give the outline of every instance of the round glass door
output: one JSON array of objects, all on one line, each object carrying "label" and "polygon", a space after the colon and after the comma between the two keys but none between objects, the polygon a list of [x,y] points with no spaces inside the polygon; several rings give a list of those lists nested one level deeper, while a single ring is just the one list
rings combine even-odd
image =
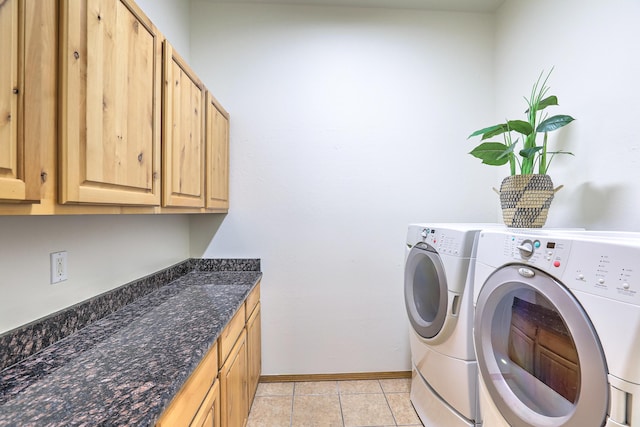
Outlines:
[{"label": "round glass door", "polygon": [[445,323],[447,308],[447,284],[442,263],[434,248],[424,243],[419,243],[410,250],[405,266],[405,303],[410,322],[415,331],[424,338],[432,338],[439,333]]},{"label": "round glass door", "polygon": [[496,270],[482,286],[477,302],[474,324],[474,338],[481,377],[492,400],[507,422],[513,426],[567,427],[600,426],[604,424],[609,400],[606,364],[599,340],[587,315],[567,288],[542,271],[523,265],[509,265]]}]

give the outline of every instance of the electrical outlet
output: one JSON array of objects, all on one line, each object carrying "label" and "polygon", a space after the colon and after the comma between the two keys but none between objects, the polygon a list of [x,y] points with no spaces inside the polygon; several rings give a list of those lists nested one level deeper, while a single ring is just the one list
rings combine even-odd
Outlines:
[{"label": "electrical outlet", "polygon": [[51,284],[55,284],[67,280],[67,251],[62,251],[60,252],[55,252],[50,254],[51,278]]}]

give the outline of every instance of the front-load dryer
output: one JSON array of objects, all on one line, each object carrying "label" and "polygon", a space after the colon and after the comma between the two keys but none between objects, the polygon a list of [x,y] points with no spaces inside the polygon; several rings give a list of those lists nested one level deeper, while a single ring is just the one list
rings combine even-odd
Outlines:
[{"label": "front-load dryer", "polygon": [[445,223],[441,224],[413,224],[408,227],[404,285],[405,303],[410,323],[410,339],[412,362],[411,400],[424,425],[431,427],[473,427],[479,419],[477,373],[472,337],[473,304],[472,273],[475,243],[479,230],[489,227],[505,228],[498,224],[466,224]]},{"label": "front-load dryer", "polygon": [[474,297],[475,309],[473,334],[478,363],[481,410],[485,427],[533,426],[556,427],[640,427],[640,267],[640,239],[637,234],[598,232],[575,232],[488,230],[480,233],[476,260]]}]

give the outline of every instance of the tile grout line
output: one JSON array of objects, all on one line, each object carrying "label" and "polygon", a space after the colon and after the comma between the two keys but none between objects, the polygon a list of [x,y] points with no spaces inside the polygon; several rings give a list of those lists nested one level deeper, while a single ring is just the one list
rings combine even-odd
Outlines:
[{"label": "tile grout line", "polygon": [[342,403],[340,386],[339,381],[336,381],[336,389],[338,396],[339,405],[340,409],[340,414],[342,423],[342,427],[346,427],[346,423],[344,417],[343,407]]},{"label": "tile grout line", "polygon": [[295,397],[296,393],[295,392],[296,386],[296,382],[293,383],[292,391],[292,395],[290,416],[290,420],[289,427],[293,427],[293,421],[294,409]]},{"label": "tile grout line", "polygon": [[[392,423],[388,424],[398,427],[406,425],[407,424],[400,424],[397,415],[395,414],[388,398],[388,394],[397,394],[407,392],[403,389],[396,389],[393,387],[388,391],[386,391],[380,379],[376,379],[375,381],[380,390],[380,392],[367,391],[363,389],[355,390],[354,388],[353,393],[348,393],[345,389],[345,396],[350,394],[359,395],[372,395],[382,393],[386,402],[388,411],[392,414]],[[291,389],[291,402],[289,406],[289,427],[294,427],[294,423],[295,399],[297,394],[304,391],[299,382],[293,382]],[[344,411],[344,402],[342,402],[343,393],[342,392],[341,381],[333,381],[338,397],[338,401],[340,413],[340,421],[342,427],[347,427]],[[316,389],[314,393],[308,394],[310,396],[318,396],[329,395],[333,393],[329,393],[321,392]],[[300,396],[306,396],[307,394],[303,394]],[[414,426],[418,426],[421,424],[417,424]],[[277,394],[272,396],[279,396]]]},{"label": "tile grout line", "polygon": [[379,385],[382,391],[385,401],[390,412],[392,416],[395,426],[398,426],[398,422],[393,410],[391,407],[387,398],[387,394],[382,385],[382,382],[381,384],[379,379],[378,381]]}]

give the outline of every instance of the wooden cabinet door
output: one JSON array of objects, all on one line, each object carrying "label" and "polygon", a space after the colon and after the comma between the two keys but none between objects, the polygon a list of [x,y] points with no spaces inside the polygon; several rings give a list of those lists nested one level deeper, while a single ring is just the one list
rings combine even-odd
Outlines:
[{"label": "wooden cabinet door", "polygon": [[247,322],[247,348],[248,370],[248,406],[250,408],[258,386],[259,379],[261,372],[261,328],[260,307],[260,303],[258,303]]},{"label": "wooden cabinet door", "polygon": [[166,40],[164,44],[163,130],[163,206],[186,207],[204,207],[205,190],[204,113],[204,86],[184,60],[177,54]]},{"label": "wooden cabinet door", "polygon": [[61,184],[60,203],[79,203],[137,205],[159,205],[160,201],[161,74],[162,42],[160,33],[132,0],[63,0],[61,10],[61,83],[60,152],[59,161]]},{"label": "wooden cabinet door", "polygon": [[229,115],[209,92],[207,92],[206,131],[207,159],[207,183],[206,208],[223,212],[227,211],[229,207]]},{"label": "wooden cabinet door", "polygon": [[[178,392],[168,407],[163,413],[156,424],[156,427],[164,427],[185,426],[190,425],[196,417],[202,425],[209,408],[214,406],[216,400],[218,400],[218,391],[216,379],[218,372],[218,347],[215,343],[197,367],[191,374],[183,386]],[[203,410],[203,406],[208,409]]]},{"label": "wooden cabinet door", "polygon": [[219,381],[216,381],[210,389],[200,409],[194,418],[189,427],[220,427],[220,400]]},{"label": "wooden cabinet door", "polygon": [[220,378],[221,396],[220,401],[222,410],[221,413],[221,423],[223,427],[243,427],[247,422],[249,406],[248,407],[247,373],[246,332],[243,330],[220,372]]},{"label": "wooden cabinet door", "polygon": [[[25,45],[40,34],[36,31],[32,33],[33,26],[26,32],[26,13],[33,15],[33,7],[28,8],[25,0],[5,0],[0,5],[0,48],[3,58],[0,62],[0,201],[36,201],[40,199],[39,189],[40,179],[40,160],[38,147],[32,147],[25,139],[24,129],[25,123],[24,95],[25,91]],[[41,70],[37,68],[28,71],[34,74],[40,74]],[[35,117],[34,123],[40,123]]]}]

